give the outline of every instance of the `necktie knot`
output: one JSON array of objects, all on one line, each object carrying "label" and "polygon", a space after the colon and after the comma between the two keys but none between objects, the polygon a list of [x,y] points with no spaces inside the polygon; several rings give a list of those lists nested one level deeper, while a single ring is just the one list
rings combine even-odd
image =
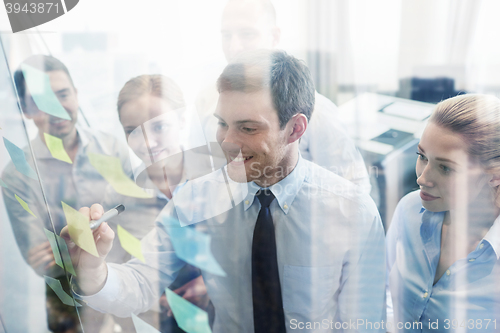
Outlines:
[{"label": "necktie knot", "polygon": [[256,195],[261,205],[261,208],[268,208],[272,202],[275,198],[274,194],[268,189],[260,189],[257,193]]}]

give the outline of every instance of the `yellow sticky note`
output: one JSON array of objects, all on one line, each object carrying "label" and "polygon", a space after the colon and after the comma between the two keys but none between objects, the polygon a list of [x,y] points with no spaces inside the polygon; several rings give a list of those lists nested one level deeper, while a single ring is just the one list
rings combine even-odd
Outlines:
[{"label": "yellow sticky note", "polygon": [[36,217],[36,216],[31,210],[28,205],[25,201],[15,194],[15,197],[17,200],[26,211],[33,216]]},{"label": "yellow sticky note", "polygon": [[126,176],[122,168],[120,160],[118,158],[99,154],[89,153],[88,155],[90,162],[99,173],[107,180],[117,193],[127,196],[139,198],[152,198],[152,196],[147,193],[133,182],[130,178]]},{"label": "yellow sticky note", "polygon": [[68,205],[61,201],[63,208],[64,212],[69,229],[69,233],[71,238],[80,248],[97,257],[99,257],[95,243],[92,231],[89,224],[89,219]]},{"label": "yellow sticky note", "polygon": [[45,141],[48,148],[52,156],[56,159],[72,164],[72,162],[65,149],[64,148],[62,140],[59,138],[46,133],[44,133]]},{"label": "yellow sticky note", "polygon": [[140,240],[135,237],[122,227],[118,224],[117,232],[119,240],[121,245],[128,253],[144,262],[145,262],[142,252],[142,248]]}]

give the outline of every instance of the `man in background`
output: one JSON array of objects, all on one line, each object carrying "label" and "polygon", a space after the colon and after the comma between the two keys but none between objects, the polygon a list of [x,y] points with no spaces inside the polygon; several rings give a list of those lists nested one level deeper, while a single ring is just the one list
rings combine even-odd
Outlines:
[{"label": "man in background", "polygon": [[[335,173],[359,186],[359,190],[369,193],[371,187],[366,167],[362,158],[337,116],[337,107],[326,97],[316,92],[316,101],[307,130],[298,146],[303,157]],[[276,24],[276,12],[271,0],[229,0],[224,9],[221,22],[221,35],[222,47],[226,60],[230,63],[235,57],[243,52],[261,49],[274,49],[280,42],[281,30]],[[218,96],[215,85],[204,90],[197,99],[197,109],[201,119],[208,143],[215,141],[215,134],[217,127],[217,119],[213,116]]]},{"label": "man in background", "polygon": [[[125,171],[129,163],[127,149],[113,136],[77,125],[79,105],[78,92],[67,68],[62,62],[52,56],[34,55],[25,60],[14,75],[15,84],[24,116],[32,120],[38,129],[38,134],[30,144],[37,163],[32,158],[32,154],[29,146],[23,149],[28,163],[34,170],[38,170],[38,179],[32,179],[16,171],[15,166],[11,161],[3,171],[2,178],[9,188],[2,188],[3,196],[14,234],[21,253],[27,262],[38,275],[59,279],[64,289],[69,290],[65,273],[56,263],[52,249],[45,233],[44,228],[58,235],[66,223],[61,201],[73,207],[79,207],[102,201],[108,183],[90,163],[87,153],[91,152],[120,158]],[[78,316],[74,307],[62,304],[56,294],[47,285],[47,316],[49,329],[53,332],[82,332]],[[42,87],[48,81],[34,80],[30,88],[39,90],[50,89],[70,119],[66,119],[44,112],[38,108],[25,76],[25,70],[34,72],[39,77],[41,73],[47,75],[51,87]],[[97,333],[103,321],[103,315],[84,305],[80,311],[85,331]],[[54,158],[46,143],[46,134],[62,141],[63,148],[69,159],[65,161]],[[33,214],[28,213],[18,202],[15,194],[28,204]]]}]

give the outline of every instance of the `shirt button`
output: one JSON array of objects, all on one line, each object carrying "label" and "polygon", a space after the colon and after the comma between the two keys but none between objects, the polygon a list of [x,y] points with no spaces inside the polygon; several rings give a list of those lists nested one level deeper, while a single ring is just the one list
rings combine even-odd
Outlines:
[{"label": "shirt button", "polygon": [[468,262],[472,262],[476,260],[477,259],[472,258],[468,260],[470,261]]},{"label": "shirt button", "polygon": [[452,273],[451,272],[450,270],[447,270],[446,273],[448,276]]},{"label": "shirt button", "polygon": [[288,205],[285,204],[283,207],[284,209],[288,209]]},{"label": "shirt button", "polygon": [[422,297],[425,298],[427,298],[428,294],[428,292],[425,292]]},{"label": "shirt button", "polygon": [[484,243],[481,243],[479,247],[481,250],[484,246]]},{"label": "shirt button", "polygon": [[246,200],[245,203],[245,205],[248,205],[249,204],[249,200]]}]

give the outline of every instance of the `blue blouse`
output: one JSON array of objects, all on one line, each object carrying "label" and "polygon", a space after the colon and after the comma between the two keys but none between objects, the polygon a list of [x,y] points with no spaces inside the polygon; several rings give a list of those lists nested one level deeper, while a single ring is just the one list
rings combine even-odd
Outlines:
[{"label": "blue blouse", "polygon": [[438,332],[450,330],[457,332],[500,332],[500,263],[499,259],[500,249],[500,218],[496,219],[486,235],[468,256],[453,263],[437,282],[433,284],[440,255],[441,231],[445,212],[436,213],[423,209],[418,190],[405,196],[398,204],[387,237],[388,321],[389,331],[400,332]]}]

